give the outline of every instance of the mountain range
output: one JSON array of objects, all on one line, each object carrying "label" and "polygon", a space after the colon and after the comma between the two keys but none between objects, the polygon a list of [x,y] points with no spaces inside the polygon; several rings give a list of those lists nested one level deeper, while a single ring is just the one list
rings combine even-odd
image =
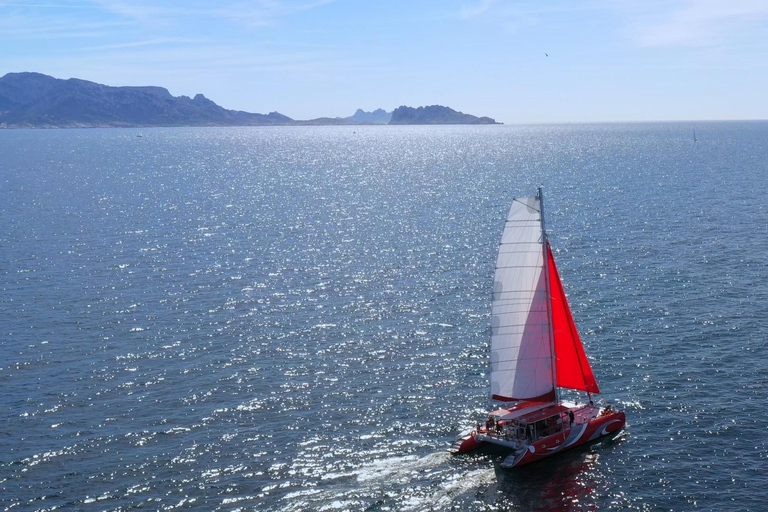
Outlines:
[{"label": "mountain range", "polygon": [[64,80],[38,73],[24,72],[7,74],[0,78],[0,128],[34,128],[198,126],[356,125],[361,124],[500,124],[488,117],[477,117],[437,105],[415,108],[402,106],[389,113],[380,108],[369,113],[359,109],[352,116],[306,120],[295,120],[277,112],[262,114],[225,109],[199,93],[193,98],[185,96],[173,97],[166,88],[151,86],[132,86],[114,87],[74,78]]}]

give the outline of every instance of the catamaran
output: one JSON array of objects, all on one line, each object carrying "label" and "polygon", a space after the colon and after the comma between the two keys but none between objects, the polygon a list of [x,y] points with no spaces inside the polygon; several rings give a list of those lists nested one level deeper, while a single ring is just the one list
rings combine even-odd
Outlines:
[{"label": "catamaran", "polygon": [[[487,420],[468,435],[454,443],[449,451],[455,454],[465,453],[484,446],[498,446],[509,452],[501,463],[501,467],[512,468],[535,462],[565,450],[617,434],[625,426],[625,414],[599,399],[600,391],[586,355],[573,319],[547,237],[544,220],[542,191],[540,187],[536,196],[515,198],[508,214],[499,249],[494,279],[490,364],[491,396],[496,408],[488,415]],[[571,395],[583,396],[583,401],[561,399],[562,389],[575,390]]]}]

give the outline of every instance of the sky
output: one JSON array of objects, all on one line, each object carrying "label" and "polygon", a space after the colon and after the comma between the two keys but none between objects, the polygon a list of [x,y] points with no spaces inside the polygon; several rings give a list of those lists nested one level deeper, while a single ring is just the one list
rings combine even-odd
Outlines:
[{"label": "sky", "polygon": [[29,0],[0,0],[0,73],[33,71],[64,79],[73,77],[113,86],[153,85],[167,88],[174,96],[202,94],[225,108],[260,113],[276,111],[295,119],[350,116],[359,108],[392,110],[399,106],[443,105],[478,116],[488,116],[508,124],[741,119],[768,119],[768,0],[527,0]]}]

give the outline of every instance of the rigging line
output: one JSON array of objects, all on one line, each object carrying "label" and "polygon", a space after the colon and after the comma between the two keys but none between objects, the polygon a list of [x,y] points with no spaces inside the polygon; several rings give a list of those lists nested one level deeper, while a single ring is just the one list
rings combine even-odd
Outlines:
[{"label": "rigging line", "polygon": [[[548,360],[551,358],[547,355],[540,356],[530,356],[522,357],[511,359],[500,359],[496,362],[491,364],[496,364],[497,366],[501,363],[517,362],[524,361],[533,361]],[[509,372],[511,369],[504,370]]]},{"label": "rigging line", "polygon": [[517,202],[527,207],[532,209],[537,212],[541,213],[541,210],[528,205],[529,204],[524,203],[517,198],[513,198],[513,202]]},{"label": "rigging line", "polygon": [[[496,267],[496,269],[522,269],[526,268],[531,269],[537,269],[541,267],[538,265],[507,265],[509,266],[504,266]],[[514,253],[517,254],[521,254],[519,253]]]},{"label": "rigging line", "polygon": [[[511,323],[498,324],[496,329],[516,327],[524,328],[528,326],[545,326],[549,323],[540,321],[540,322]],[[538,313],[543,313],[546,311],[544,309],[535,311]]]}]

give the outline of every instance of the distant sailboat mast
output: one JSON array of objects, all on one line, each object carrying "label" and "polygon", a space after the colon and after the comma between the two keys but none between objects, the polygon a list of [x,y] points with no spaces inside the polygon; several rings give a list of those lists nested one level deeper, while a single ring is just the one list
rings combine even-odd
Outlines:
[{"label": "distant sailboat mast", "polygon": [[539,204],[541,223],[541,234],[543,258],[543,264],[545,283],[546,303],[548,323],[548,331],[551,359],[551,371],[556,403],[560,403],[559,387],[557,386],[556,357],[554,343],[554,337],[552,311],[551,296],[550,280],[548,256],[548,243],[544,218],[544,209],[543,192],[540,186],[538,192]]},{"label": "distant sailboat mast", "polygon": [[693,133],[693,141],[696,142],[697,142],[696,132],[694,128]]}]

